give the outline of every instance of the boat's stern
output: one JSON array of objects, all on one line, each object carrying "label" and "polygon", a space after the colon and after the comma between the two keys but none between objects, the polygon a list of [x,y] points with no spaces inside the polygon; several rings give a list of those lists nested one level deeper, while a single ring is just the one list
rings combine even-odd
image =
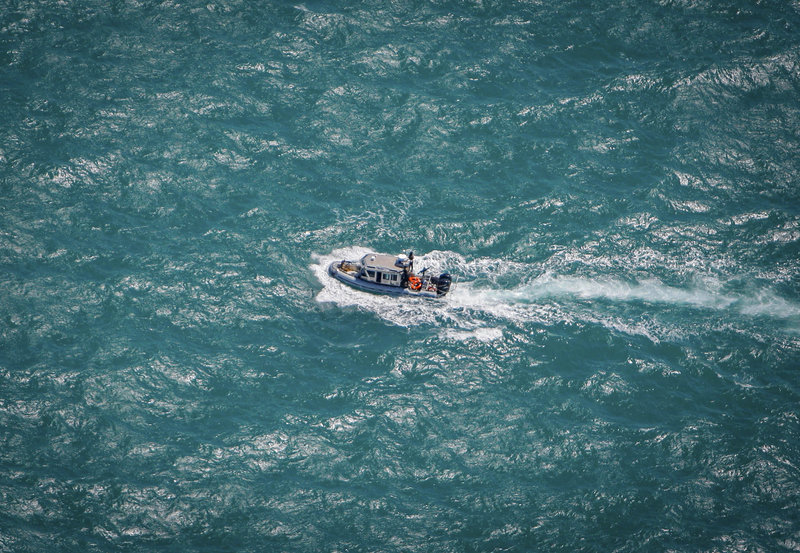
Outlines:
[{"label": "boat's stern", "polygon": [[452,283],[452,276],[448,273],[443,273],[436,277],[431,277],[431,282],[435,287],[437,296],[443,296],[447,294],[450,290]]}]

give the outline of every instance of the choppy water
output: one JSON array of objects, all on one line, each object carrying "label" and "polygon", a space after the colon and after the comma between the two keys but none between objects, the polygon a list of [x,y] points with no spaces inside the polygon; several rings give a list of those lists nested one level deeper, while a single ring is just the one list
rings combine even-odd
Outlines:
[{"label": "choppy water", "polygon": [[[0,551],[800,551],[800,3],[775,1],[553,2],[68,2],[7,0],[0,8]],[[327,263],[371,250],[392,253],[413,249],[432,270],[449,270],[460,282],[445,301],[410,301],[361,293],[326,277]]]}]

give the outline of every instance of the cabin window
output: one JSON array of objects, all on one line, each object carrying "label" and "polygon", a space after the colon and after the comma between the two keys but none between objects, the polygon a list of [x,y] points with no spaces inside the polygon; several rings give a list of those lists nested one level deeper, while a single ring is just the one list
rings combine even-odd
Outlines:
[{"label": "cabin window", "polygon": [[367,274],[370,278],[374,278],[375,276],[375,272],[373,271],[369,271],[368,269]]}]

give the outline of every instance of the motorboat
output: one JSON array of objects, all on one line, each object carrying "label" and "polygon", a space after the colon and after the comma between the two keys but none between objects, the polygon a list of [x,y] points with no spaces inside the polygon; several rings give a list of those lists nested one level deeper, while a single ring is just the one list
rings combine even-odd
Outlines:
[{"label": "motorboat", "polygon": [[367,253],[358,261],[341,260],[332,262],[328,268],[329,275],[352,287],[371,292],[385,294],[435,298],[443,297],[450,291],[453,281],[449,273],[442,273],[438,276],[429,275],[427,267],[418,273],[413,272],[414,253],[409,251],[409,254],[392,255],[377,253]]}]

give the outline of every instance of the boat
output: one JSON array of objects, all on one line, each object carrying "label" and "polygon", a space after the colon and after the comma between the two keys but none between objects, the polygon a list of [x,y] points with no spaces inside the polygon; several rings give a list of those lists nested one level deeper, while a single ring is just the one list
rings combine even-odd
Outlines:
[{"label": "boat", "polygon": [[341,260],[332,262],[328,268],[329,275],[350,286],[373,293],[433,298],[441,298],[449,292],[453,283],[451,275],[445,272],[437,276],[427,274],[428,268],[424,269],[417,274],[413,268],[414,255],[412,251],[408,255],[402,254],[396,256],[378,253],[367,253],[358,261]]}]

